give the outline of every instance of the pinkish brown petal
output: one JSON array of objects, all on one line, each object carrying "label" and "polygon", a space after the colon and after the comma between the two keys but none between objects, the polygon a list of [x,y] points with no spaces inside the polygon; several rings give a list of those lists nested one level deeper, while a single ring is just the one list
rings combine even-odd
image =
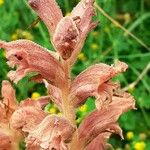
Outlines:
[{"label": "pinkish brown petal", "polygon": [[26,140],[26,145],[28,150],[30,150],[36,148],[37,148],[37,150],[43,149],[44,150],[49,150],[53,149],[60,150],[68,150],[67,145],[68,141],[69,143],[70,141],[75,130],[75,129],[69,122],[69,121],[62,117],[59,117],[55,115],[49,115],[51,116],[47,116],[35,129],[35,130],[30,132],[29,135]]},{"label": "pinkish brown petal", "polygon": [[41,108],[41,104],[36,101],[30,100],[32,99],[28,99],[21,102],[21,103],[19,107],[13,114],[11,118],[10,123],[11,127],[16,130],[21,130],[25,132],[29,132],[35,128],[46,116],[46,114]]},{"label": "pinkish brown petal", "polygon": [[17,107],[17,103],[15,95],[15,91],[10,83],[11,82],[9,82],[5,80],[2,83],[2,90],[1,88],[2,100],[0,102],[0,122],[6,122],[4,123],[8,122],[10,117],[14,111]]},{"label": "pinkish brown petal", "polygon": [[11,142],[12,142],[9,136],[5,134],[2,132],[0,132],[0,149],[3,150],[10,150],[11,148]]},{"label": "pinkish brown petal", "polygon": [[67,60],[71,55],[76,46],[77,43],[79,39],[79,32],[78,28],[77,28],[75,23],[72,18],[68,16],[69,17],[64,17],[58,24],[55,32],[53,38],[53,43],[56,49],[60,54],[64,60]]},{"label": "pinkish brown petal", "polygon": [[94,96],[96,97],[95,104],[97,109],[99,109],[103,106],[105,106],[109,104],[112,100],[112,96],[116,93],[114,92],[117,91],[119,89],[120,85],[119,83],[113,83],[109,81],[107,82],[106,82],[101,85],[100,84],[97,90],[98,94],[97,92],[97,95]]},{"label": "pinkish brown petal", "polygon": [[81,32],[85,32],[86,30],[90,29],[92,22],[92,16],[96,15],[95,14],[95,10],[93,6],[95,1],[96,0],[81,0],[73,10],[71,13],[71,16],[74,20],[75,21],[78,28]]},{"label": "pinkish brown petal", "polygon": [[3,99],[3,104],[9,108],[9,109],[14,110],[16,109],[17,105],[16,96],[15,95],[15,91],[10,83],[11,82],[9,82],[5,80],[2,82],[2,87],[1,91]]},{"label": "pinkish brown petal", "polygon": [[6,115],[5,106],[1,101],[0,103],[0,122],[4,119]]},{"label": "pinkish brown petal", "polygon": [[79,41],[76,46],[70,59],[70,63],[73,64],[75,62],[76,58],[80,52],[84,44],[84,42],[88,34],[91,30],[97,26],[98,22],[92,22],[92,18],[95,14],[95,10],[93,6],[95,1],[96,0],[81,0],[73,10],[71,13],[71,16],[74,21],[75,22],[79,32]]},{"label": "pinkish brown petal", "polygon": [[19,144],[22,138],[22,135],[17,131],[11,130],[8,124],[7,125],[1,124],[0,127],[0,150],[19,150]]},{"label": "pinkish brown petal", "polygon": [[117,123],[116,123],[121,114],[125,112],[129,109],[133,109],[135,104],[133,97],[129,94],[125,93],[123,93],[119,96],[121,97],[113,96],[113,101],[106,107],[101,108],[103,109],[97,110],[96,110],[89,115],[81,124],[79,128],[79,138],[81,142],[85,146],[89,144],[91,142],[100,134],[107,133],[105,132],[115,133],[119,134],[123,139],[122,132],[120,128]]},{"label": "pinkish brown petal", "polygon": [[[85,0],[81,0],[71,13],[71,15],[66,17],[62,18],[57,25],[52,41],[56,49],[60,54],[64,60],[69,60],[71,65],[73,64],[77,57],[77,56],[82,48],[87,35],[90,31],[91,30],[97,26],[97,22],[92,22],[92,18],[95,14],[95,11],[93,6],[94,2],[94,0],[88,0],[90,1]],[[71,58],[71,59],[68,58],[72,57]]]},{"label": "pinkish brown petal", "polygon": [[[49,53],[47,49],[43,48],[40,46],[30,41],[26,40],[16,40],[18,41],[8,42],[2,42],[1,47],[5,49],[6,51],[6,56],[9,61],[8,60],[8,64],[12,67],[17,66],[17,70],[16,71],[12,71],[9,73],[9,77],[14,81],[17,82],[24,77],[27,73],[32,72],[38,72],[41,76],[42,78],[46,79],[50,82],[57,83],[63,82],[64,74],[63,68],[62,67],[58,61]],[[57,77],[57,81],[56,79]]]},{"label": "pinkish brown petal", "polygon": [[40,107],[40,108],[44,108],[50,101],[51,103],[50,96],[43,96],[39,98],[36,100],[36,101]]},{"label": "pinkish brown petal", "polygon": [[58,106],[59,110],[62,110],[62,99],[63,99],[62,95],[62,91],[58,88],[50,84],[45,80],[44,81],[45,85],[47,89],[48,94],[51,100],[52,101]]},{"label": "pinkish brown petal", "polygon": [[43,97],[38,97],[40,98],[36,99],[36,101],[34,101],[30,99],[28,99],[21,101],[19,107],[33,106],[36,107],[40,108],[40,109],[46,106],[50,101],[50,97],[48,96],[41,96]]},{"label": "pinkish brown petal", "polygon": [[36,11],[38,15],[43,21],[46,25],[48,29],[50,34],[53,34],[59,21],[60,21],[63,16],[61,11],[56,1],[57,0],[29,0],[29,5]]},{"label": "pinkish brown petal", "polygon": [[112,94],[112,90],[117,88],[116,84],[110,84],[109,80],[118,74],[126,70],[127,69],[127,65],[126,64],[122,62],[118,62],[115,66],[110,66],[102,63],[94,65],[90,67],[86,70],[79,74],[73,82],[71,87],[71,91],[70,98],[72,101],[75,107],[77,107],[83,103],[84,103],[86,99],[90,96],[94,96],[98,99],[103,99],[105,100],[110,94],[110,98]]},{"label": "pinkish brown petal", "polygon": [[107,149],[107,144],[106,143],[109,138],[111,134],[110,132],[107,132],[103,133],[99,135],[89,144],[87,146],[85,149],[88,150],[103,150]]}]

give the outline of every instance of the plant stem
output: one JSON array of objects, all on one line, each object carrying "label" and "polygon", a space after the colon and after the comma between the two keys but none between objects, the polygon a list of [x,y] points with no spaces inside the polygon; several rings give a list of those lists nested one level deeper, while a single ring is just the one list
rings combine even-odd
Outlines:
[{"label": "plant stem", "polygon": [[[73,104],[72,106],[69,99],[68,99],[71,82],[70,79],[70,72],[71,68],[69,62],[65,61],[64,60],[63,65],[65,73],[66,76],[64,80],[65,80],[65,82],[63,86],[62,87],[63,103],[63,113],[64,117],[68,119],[72,125],[76,127],[77,128],[76,126],[75,117],[75,110],[73,106]],[[76,132],[74,133],[72,141],[70,145],[71,149],[72,150],[76,150],[78,146],[78,132],[76,129]],[[80,150],[79,147],[78,150]]]},{"label": "plant stem", "polygon": [[73,105],[72,107],[68,98],[70,86],[70,69],[69,64],[65,61],[64,60],[63,65],[65,73],[65,77],[66,76],[64,80],[65,80],[64,85],[62,85],[62,89],[63,101],[63,113],[66,118],[74,125],[75,123],[75,113],[73,107]]}]

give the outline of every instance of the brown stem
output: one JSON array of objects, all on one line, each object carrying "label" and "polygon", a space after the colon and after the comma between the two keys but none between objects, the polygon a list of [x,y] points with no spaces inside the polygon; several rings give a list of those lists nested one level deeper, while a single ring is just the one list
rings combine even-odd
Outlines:
[{"label": "brown stem", "polygon": [[63,107],[63,113],[66,118],[74,125],[75,123],[75,114],[73,106],[72,107],[68,98],[70,86],[71,83],[70,78],[70,68],[67,62],[65,61],[64,60],[63,64],[66,77],[64,79],[64,85],[62,85],[62,89],[60,90],[62,90],[63,100],[62,99]]},{"label": "brown stem", "polygon": [[[62,92],[63,98],[62,102],[63,106],[63,113],[64,117],[68,119],[72,125],[76,127],[77,128],[75,119],[76,115],[75,114],[75,110],[72,104],[71,104],[69,99],[68,98],[70,91],[71,82],[70,73],[71,67],[69,63],[70,62],[64,61],[63,60],[63,64],[65,73],[66,76],[64,80],[65,80],[64,85],[62,85]],[[76,149],[81,150],[78,147],[78,133],[77,129],[75,133],[74,133],[72,141],[70,145],[70,149],[73,150],[78,150]]]}]

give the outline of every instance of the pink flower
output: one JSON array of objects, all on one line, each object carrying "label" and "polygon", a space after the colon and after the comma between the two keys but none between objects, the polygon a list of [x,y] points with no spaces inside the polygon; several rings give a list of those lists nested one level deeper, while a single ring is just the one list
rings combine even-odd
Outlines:
[{"label": "pink flower", "polygon": [[125,71],[127,69],[127,65],[126,64],[122,62],[118,62],[115,66],[109,66],[105,64],[102,64],[102,63],[94,65],[90,67],[89,68],[78,75],[73,82],[71,87],[70,100],[74,103],[72,104],[76,107],[84,103],[87,98],[91,96],[95,96],[97,98],[96,101],[96,106],[100,108],[102,104],[106,101],[111,101],[113,94],[113,90],[117,89],[119,85],[118,84],[110,83],[109,80],[118,74]]},{"label": "pink flower", "polygon": [[13,150],[19,150],[19,143],[22,137],[22,136],[19,132],[14,130],[10,128],[9,123],[11,117],[17,106],[15,95],[15,91],[12,87],[10,83],[7,81],[3,81],[2,86],[2,91],[1,89],[2,96],[2,100],[0,102],[0,142],[0,149],[4,149],[8,150],[12,149]]},{"label": "pink flower", "polygon": [[[54,57],[56,56],[55,53],[52,53],[50,52],[46,49],[30,41],[26,40],[16,40],[18,41],[8,42],[9,43],[1,41],[0,44],[2,49],[3,47],[6,51],[6,58],[9,60],[8,63],[11,67],[13,67],[17,66],[17,70],[15,71],[10,71],[8,75],[9,76],[11,80],[15,81],[16,83],[21,79],[28,73],[31,72],[35,72],[39,73],[38,80],[46,79],[50,82],[55,82],[55,84],[60,84],[58,83],[63,82],[63,79],[65,76],[63,69],[61,65],[57,59]],[[57,83],[55,79],[56,79],[57,77]],[[32,52],[31,50],[32,48]]]},{"label": "pink flower", "polygon": [[[107,140],[110,136],[112,133],[116,133],[120,135],[123,139],[122,131],[118,124],[117,125],[117,121],[121,114],[125,112],[129,109],[133,109],[135,108],[134,104],[135,105],[133,97],[129,94],[125,93],[120,93],[120,95],[112,97],[112,101],[107,107],[101,108],[103,109],[93,111],[90,115],[86,117],[79,127],[79,137],[82,147],[91,147],[92,150],[96,141],[97,143],[97,149],[94,150],[99,150],[98,147],[103,147],[104,150],[106,145]],[[97,137],[100,141],[98,144],[97,139]]]},{"label": "pink flower", "polygon": [[67,150],[68,148],[67,144],[70,142],[72,137],[75,130],[75,127],[72,126],[69,121],[62,117],[59,117],[55,115],[50,115],[52,116],[47,116],[33,131],[29,132],[29,134],[26,140],[26,143],[27,149],[32,150],[33,149],[37,149],[37,150],[41,148],[45,150],[49,149],[49,150],[53,149],[60,150]]},{"label": "pink flower", "polygon": [[[29,0],[29,5],[36,11],[38,15],[47,27],[51,37],[51,41],[55,48],[56,52],[50,51],[28,40],[19,40],[11,42],[0,41],[0,48],[5,49],[9,67],[16,67],[16,70],[8,73],[9,78],[16,83],[29,73],[34,72],[38,73],[31,79],[37,82],[44,82],[49,96],[41,97],[36,101],[33,101],[29,98],[17,104],[15,96],[15,92],[8,80],[3,82],[2,91],[2,95],[3,99],[0,103],[0,141],[1,139],[0,148],[8,150],[13,149],[17,150],[20,139],[24,137],[26,144],[26,150],[50,150],[54,149],[59,150],[74,150],[79,149],[94,150],[105,149],[108,145],[107,141],[112,133],[119,134],[123,140],[122,131],[117,122],[122,113],[135,108],[135,103],[133,97],[129,94],[121,91],[119,83],[114,83],[110,80],[120,73],[125,72],[128,67],[125,63],[119,61],[114,65],[110,66],[102,63],[96,64],[88,68],[77,76],[74,80],[71,77],[71,67],[75,62],[84,44],[86,38],[91,29],[96,27],[98,22],[93,22],[91,18],[95,15],[94,4],[95,0],[81,0],[73,10],[69,16],[63,17],[63,14],[55,0]],[[78,129],[75,123],[75,109],[86,102],[87,98],[92,96],[96,97],[96,109],[84,119]],[[53,101],[57,105],[63,116],[47,114],[44,110],[45,105],[49,104],[49,101]]]}]

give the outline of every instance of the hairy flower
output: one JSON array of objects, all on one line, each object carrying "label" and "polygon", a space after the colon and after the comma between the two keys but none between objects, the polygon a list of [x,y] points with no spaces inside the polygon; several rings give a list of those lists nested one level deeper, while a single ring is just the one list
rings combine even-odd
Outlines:
[{"label": "hairy flower", "polygon": [[54,149],[59,150],[68,150],[67,143],[69,143],[73,134],[75,130],[75,128],[71,125],[69,121],[62,117],[59,117],[55,115],[50,115],[52,116],[47,116],[34,130],[29,133],[29,135],[26,140],[27,149],[31,150],[33,149],[37,149],[37,150],[41,148],[45,150],[50,150]]},{"label": "hairy flower", "polygon": [[[117,121],[121,114],[125,112],[129,109],[131,109],[135,108],[134,104],[134,100],[132,96],[126,93],[123,93],[118,96],[114,96],[112,97],[112,101],[107,107],[101,108],[103,109],[93,111],[90,115],[86,117],[79,127],[79,138],[81,143],[84,147],[88,146],[89,143],[95,142],[95,141],[97,137],[101,139],[100,145],[103,146],[105,145],[106,147],[106,138],[103,138],[107,135],[107,139],[112,134],[107,134],[109,133],[116,133],[120,135],[123,138],[121,129],[120,128],[117,123]],[[96,150],[98,150],[97,148]],[[99,136],[101,137],[98,137]]]},{"label": "hairy flower", "polygon": [[126,64],[122,62],[118,62],[115,66],[109,66],[105,64],[102,63],[94,65],[90,67],[86,70],[79,74],[73,82],[71,88],[70,99],[75,107],[76,107],[84,103],[87,98],[91,96],[95,96],[97,99],[97,107],[99,107],[100,108],[102,104],[106,101],[111,101],[113,93],[113,89],[116,89],[118,86],[118,84],[115,84],[108,82],[109,80],[118,74],[125,71],[127,69],[127,65]]},{"label": "hairy flower", "polygon": [[29,133],[29,131],[33,130],[36,126],[37,125],[45,118],[47,114],[43,111],[38,101],[34,101],[30,99],[27,99],[20,103],[19,107],[15,111],[12,116],[10,122],[11,127],[16,130],[18,130]]},{"label": "hairy flower", "polygon": [[[64,18],[60,9],[55,0],[47,0],[46,2],[43,0],[29,0],[29,4],[37,13],[39,17],[43,20],[47,27],[51,36],[52,36],[52,42],[57,51],[60,53],[61,57],[65,60],[69,59],[72,56],[71,60],[69,61],[73,61],[75,56],[76,58],[78,54],[82,48],[84,43],[84,41],[89,31],[94,28],[97,24],[97,22],[92,22],[92,16],[96,14],[95,13],[93,6],[94,2],[94,0],[82,0],[73,10],[69,16],[65,17]],[[72,55],[74,52],[73,57]]]},{"label": "hairy flower", "polygon": [[10,128],[9,123],[11,117],[17,106],[15,94],[15,90],[12,88],[11,84],[7,81],[3,81],[2,86],[2,91],[1,89],[2,96],[2,100],[0,102],[0,142],[0,149],[10,150],[19,150],[19,141],[20,141],[22,137],[20,133],[19,132],[14,130]]},{"label": "hairy flower", "polygon": [[[46,79],[50,82],[55,82],[55,84],[60,84],[58,83],[63,82],[63,78],[65,77],[63,69],[61,65],[57,59],[56,58],[56,54],[48,51],[48,50],[28,40],[16,40],[18,41],[8,42],[9,43],[1,41],[0,42],[0,47],[5,49],[6,51],[6,58],[9,60],[8,63],[11,67],[13,67],[17,66],[17,70],[15,71],[10,71],[8,75],[10,78],[12,80],[16,82],[17,82],[24,77],[27,73],[31,72],[35,72],[39,73],[38,80]],[[56,80],[57,77],[57,82]]]},{"label": "hairy flower", "polygon": [[[91,29],[96,27],[98,22],[93,22],[92,18],[95,14],[94,4],[95,0],[81,0],[69,15],[64,17],[56,1],[54,0],[29,0],[29,5],[36,11],[38,15],[47,27],[51,37],[51,41],[56,51],[57,52],[52,52],[29,40],[19,40],[10,42],[0,41],[0,48],[3,48],[6,52],[6,56],[9,66],[17,68],[7,74],[9,78],[16,83],[29,73],[34,72],[38,73],[31,79],[37,82],[44,82],[47,89],[48,96],[40,97],[34,101],[29,98],[24,100],[19,104],[16,103],[15,92],[8,81],[3,81],[2,92],[3,99],[0,103],[0,140],[2,141],[0,144],[0,149],[4,149],[8,150],[12,149],[17,150],[20,139],[24,134],[27,150],[84,150],[103,150],[110,146],[107,142],[112,133],[119,134],[123,139],[122,131],[117,122],[121,114],[125,112],[129,109],[133,109],[135,104],[133,98],[130,94],[121,91],[119,83],[114,83],[110,80],[117,75],[125,71],[129,67],[124,63],[119,61],[114,65],[109,66],[103,63],[93,65],[82,72],[73,80],[70,75],[72,66],[75,62],[84,44],[86,38]],[[77,129],[75,112],[76,108],[80,107],[80,109],[86,110],[86,108],[81,108],[80,106],[86,102],[87,98],[92,96],[96,97],[96,108],[94,111],[84,118]],[[63,116],[53,115],[44,111],[44,108],[50,101],[54,102],[58,107]],[[55,109],[50,112],[54,113]],[[81,120],[77,120],[78,124]]]}]

